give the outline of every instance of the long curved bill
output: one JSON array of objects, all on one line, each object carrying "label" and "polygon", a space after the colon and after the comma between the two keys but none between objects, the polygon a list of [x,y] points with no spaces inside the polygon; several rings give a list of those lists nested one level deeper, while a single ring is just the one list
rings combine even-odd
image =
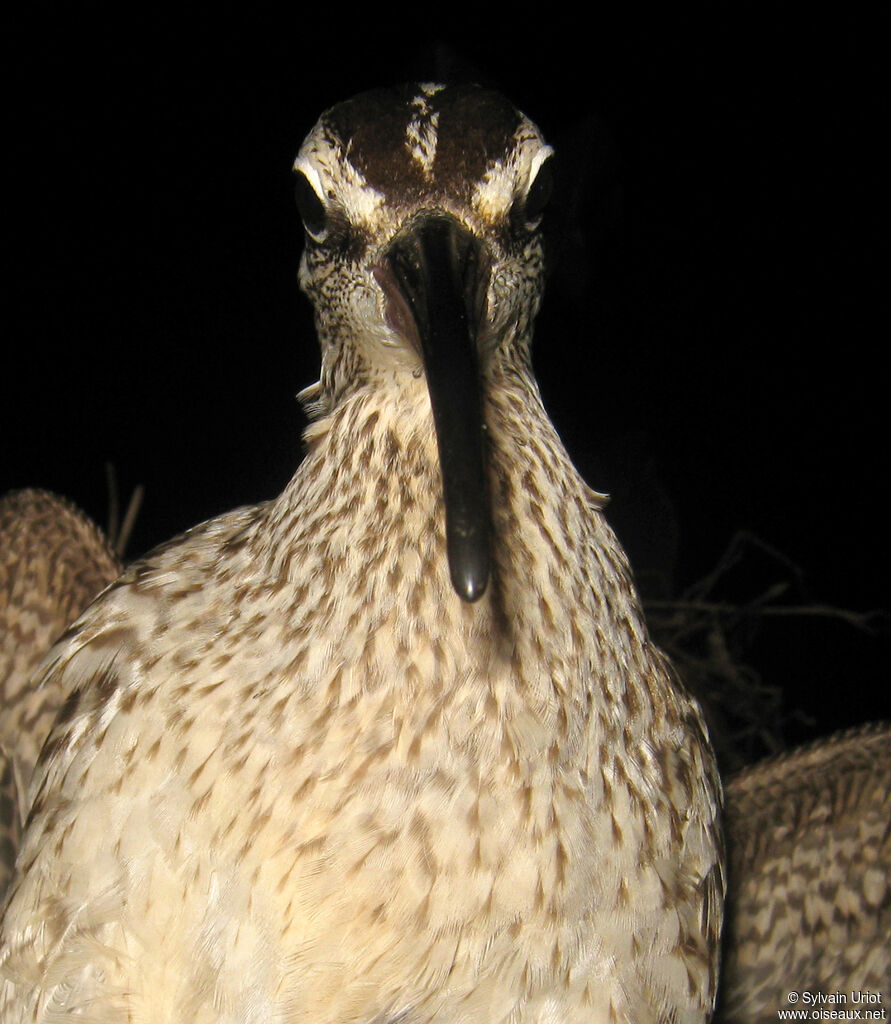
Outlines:
[{"label": "long curved bill", "polygon": [[392,242],[387,255],[390,270],[416,324],[424,364],[437,437],[444,493],[447,550],[452,583],[458,595],[467,602],[474,602],[485,592],[490,572],[490,529],[483,442],[483,425],[476,339],[480,304],[484,301],[488,271],[478,241],[451,216],[433,214],[418,220]]}]

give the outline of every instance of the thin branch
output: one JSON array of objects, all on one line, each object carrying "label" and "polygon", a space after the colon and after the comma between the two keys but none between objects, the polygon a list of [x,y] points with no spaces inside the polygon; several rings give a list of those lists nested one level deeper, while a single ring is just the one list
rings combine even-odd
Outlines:
[{"label": "thin branch", "polygon": [[119,533],[114,545],[117,556],[122,559],[124,555],[144,497],[144,486],[140,484],[136,486],[133,492]]},{"label": "thin branch", "polygon": [[653,600],[645,602],[645,609],[649,612],[667,611],[681,614],[697,612],[710,616],[740,617],[747,615],[778,617],[827,617],[840,619],[857,628],[871,633],[876,627],[876,623],[891,619],[891,612],[880,609],[858,612],[827,605],[804,605],[792,606],[774,605],[765,603],[777,595],[770,591],[782,592],[785,586],[770,589],[760,598],[746,605],[690,600]]},{"label": "thin branch", "polygon": [[109,495],[109,510],[107,534],[110,544],[119,558],[123,559],[130,537],[144,497],[144,488],[141,484],[136,486],[131,496],[123,521],[119,523],[119,491],[115,468],[111,462],[107,462],[105,466],[107,483]]}]

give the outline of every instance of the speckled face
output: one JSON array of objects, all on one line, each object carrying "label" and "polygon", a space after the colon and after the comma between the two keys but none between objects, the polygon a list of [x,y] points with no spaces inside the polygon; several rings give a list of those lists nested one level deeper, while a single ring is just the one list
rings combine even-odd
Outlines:
[{"label": "speckled face", "polygon": [[298,204],[305,226],[307,244],[300,270],[300,284],[314,303],[323,351],[322,387],[330,403],[340,398],[343,388],[361,386],[379,368],[417,368],[417,349],[406,341],[399,317],[394,317],[381,284],[379,268],[394,237],[421,216],[439,213],[451,216],[482,244],[486,271],[484,317],[478,341],[481,347],[526,340],[541,294],[542,251],[538,228],[550,188],[550,150],[536,127],[499,94],[473,86],[411,85],[363,94],[326,111],[303,145],[295,162]]},{"label": "speckled face", "polygon": [[[300,270],[300,283],[315,305],[323,358],[315,411],[323,414],[362,389],[396,386],[402,398],[418,391],[406,386],[408,374],[426,379],[440,455],[450,572],[456,592],[467,601],[476,601],[486,589],[490,571],[488,485],[484,417],[487,383],[495,366],[528,361],[532,322],[542,293],[542,248],[538,227],[550,190],[550,150],[534,125],[499,94],[473,87],[420,84],[363,94],[326,112],[306,141],[295,162],[297,200],[308,240]],[[424,399],[407,403],[413,416],[427,416]]]}]

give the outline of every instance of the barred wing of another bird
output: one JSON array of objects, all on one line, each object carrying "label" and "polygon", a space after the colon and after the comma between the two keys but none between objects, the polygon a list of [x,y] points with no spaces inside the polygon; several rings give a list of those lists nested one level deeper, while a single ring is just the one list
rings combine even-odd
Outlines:
[{"label": "barred wing of another bird", "polygon": [[20,838],[20,818],[18,792],[12,758],[0,747],[0,898],[1,900],[13,871]]},{"label": "barred wing of another bird", "polygon": [[730,780],[726,787],[726,822],[729,865],[728,912],[721,1020],[728,1024],[757,1024],[777,1021],[777,1011],[789,1007],[789,993],[871,991],[891,995],[891,956],[888,942],[891,926],[891,724],[881,723],[845,733],[746,770]]},{"label": "barred wing of another bird", "polygon": [[122,567],[99,529],[69,502],[42,490],[24,490],[10,493],[0,500],[0,898],[6,889],[18,843],[18,834],[25,809],[25,791],[41,748],[64,697],[59,688],[37,686],[37,668],[50,647],[107,584],[119,574]]}]

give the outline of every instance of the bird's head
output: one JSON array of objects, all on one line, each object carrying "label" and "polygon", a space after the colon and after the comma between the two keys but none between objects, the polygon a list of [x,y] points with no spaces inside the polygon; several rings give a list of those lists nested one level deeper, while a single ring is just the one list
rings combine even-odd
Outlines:
[{"label": "bird's head", "polygon": [[535,125],[499,94],[476,87],[418,84],[363,94],[326,111],[305,141],[295,161],[297,203],[307,235],[299,282],[314,304],[322,348],[321,407],[328,411],[356,389],[425,376],[435,423],[443,481],[448,555],[453,586],[464,600],[473,601],[484,592],[489,574],[489,510],[487,501],[481,389],[487,368],[498,359],[528,363],[532,324],[543,290],[542,214],[551,191],[551,152]]}]

